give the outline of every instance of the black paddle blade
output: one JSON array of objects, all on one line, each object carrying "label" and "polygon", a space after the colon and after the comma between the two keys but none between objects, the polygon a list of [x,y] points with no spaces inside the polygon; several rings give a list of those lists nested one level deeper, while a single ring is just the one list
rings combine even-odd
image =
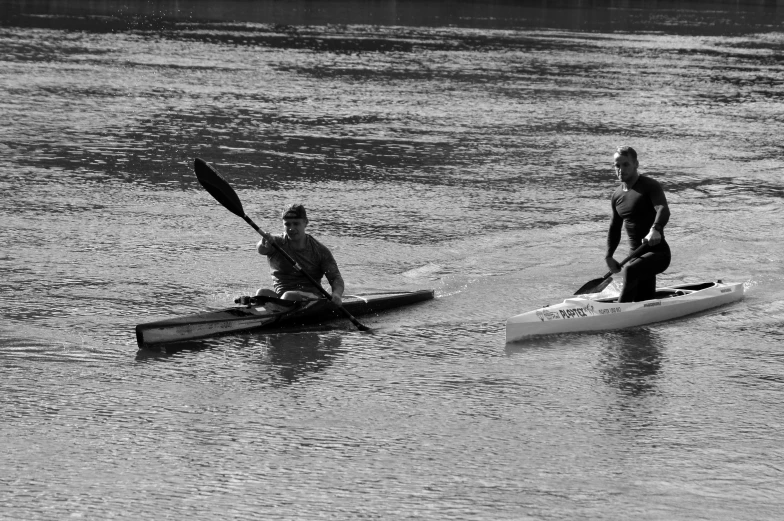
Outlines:
[{"label": "black paddle blade", "polygon": [[202,159],[196,158],[194,162],[194,170],[198,180],[203,187],[219,202],[226,208],[237,216],[241,217],[245,216],[241,201],[232,187],[218,174],[216,170],[209,165]]},{"label": "black paddle blade", "polygon": [[598,293],[604,290],[610,283],[613,280],[612,277],[603,278],[605,277],[591,280],[575,292],[574,295],[580,295],[594,293]]}]

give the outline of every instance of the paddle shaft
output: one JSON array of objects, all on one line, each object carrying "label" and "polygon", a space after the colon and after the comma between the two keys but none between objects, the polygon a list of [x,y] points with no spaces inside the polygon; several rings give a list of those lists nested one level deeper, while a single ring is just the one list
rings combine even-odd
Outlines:
[{"label": "paddle shaft", "polygon": [[[609,284],[612,279],[613,272],[611,271],[602,277],[597,279],[594,279],[588,282],[575,292],[575,295],[577,295],[600,292]],[[648,247],[647,243],[644,243],[636,249],[627,257],[619,263],[619,267],[621,267],[629,261],[639,256]]]},{"label": "paddle shaft", "polygon": [[[633,251],[624,259],[619,263],[619,267],[621,267],[631,260],[639,256],[648,246],[648,242],[643,242],[643,244]],[[614,272],[610,271],[602,278],[602,280],[606,279],[612,276]]]}]

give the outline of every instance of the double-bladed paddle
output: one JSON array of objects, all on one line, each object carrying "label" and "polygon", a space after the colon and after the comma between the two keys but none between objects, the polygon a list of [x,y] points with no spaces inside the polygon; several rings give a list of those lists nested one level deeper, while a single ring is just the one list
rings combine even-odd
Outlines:
[{"label": "double-bladed paddle", "polygon": [[[265,234],[245,213],[240,200],[233,188],[213,168],[200,158],[196,158],[194,164],[194,170],[201,185],[219,202],[227,209],[236,215],[242,218],[261,235]],[[318,288],[327,299],[331,299],[331,295],[310,275],[303,270],[292,257],[273,241],[272,246],[301,274],[305,276],[314,286]],[[342,306],[338,306],[342,313],[361,331],[370,331],[370,329],[362,324]]]},{"label": "double-bladed paddle", "polygon": [[[588,282],[575,292],[574,295],[579,295],[593,293],[598,293],[605,289],[611,282],[613,273],[610,271],[602,277],[594,279]],[[647,242],[644,242],[641,246],[636,249],[627,257],[619,263],[621,267],[629,261],[639,256],[648,246]]]}]

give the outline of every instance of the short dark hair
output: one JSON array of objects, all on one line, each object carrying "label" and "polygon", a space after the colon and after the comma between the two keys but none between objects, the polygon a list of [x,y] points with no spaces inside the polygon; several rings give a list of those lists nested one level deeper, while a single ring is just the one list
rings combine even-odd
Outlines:
[{"label": "short dark hair", "polygon": [[303,219],[307,221],[307,216],[306,211],[303,205],[294,203],[287,206],[283,211],[281,215],[283,219]]},{"label": "short dark hair", "polygon": [[637,153],[633,147],[627,146],[619,146],[616,151],[617,155],[630,157],[636,161],[637,159]]}]

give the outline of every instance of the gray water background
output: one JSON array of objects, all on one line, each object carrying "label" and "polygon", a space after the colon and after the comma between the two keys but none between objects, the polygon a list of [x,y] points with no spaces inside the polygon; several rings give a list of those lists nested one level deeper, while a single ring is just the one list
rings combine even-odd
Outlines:
[{"label": "gray water background", "polygon": [[[607,7],[492,10],[481,4],[331,4],[239,3],[187,3],[3,2],[0,20],[0,152],[5,161],[0,180],[0,516],[4,519],[708,519],[779,519],[784,505],[782,430],[784,289],[783,256],[784,34],[778,4],[718,4],[703,10],[684,4],[638,9]],[[213,163],[237,190],[248,214],[267,230],[278,231],[280,207],[295,199],[309,207],[312,233],[335,251],[350,293],[403,288],[434,288],[435,302],[362,320],[376,330],[368,336],[339,321],[328,329],[274,335],[248,334],[189,343],[163,354],[136,349],[135,324],[224,306],[268,283],[266,264],[254,251],[255,232],[200,189],[190,166],[197,155]],[[663,182],[673,214],[666,233],[675,257],[661,284],[721,279],[746,283],[747,297],[739,303],[686,319],[624,331],[552,337],[505,345],[505,318],[559,300],[604,271],[603,246],[614,179],[609,163],[619,143],[637,147],[643,172]]]}]

